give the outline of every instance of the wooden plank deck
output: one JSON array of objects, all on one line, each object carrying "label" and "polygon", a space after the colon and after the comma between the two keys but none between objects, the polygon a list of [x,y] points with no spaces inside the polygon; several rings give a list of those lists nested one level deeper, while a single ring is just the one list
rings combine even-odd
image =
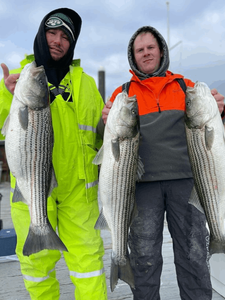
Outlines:
[{"label": "wooden plank deck", "polygon": [[[28,293],[25,289],[20,271],[20,266],[18,260],[12,260],[18,258],[15,256],[6,257],[0,257],[0,300],[29,300],[30,298]],[[179,292],[176,280],[175,267],[174,269],[173,258],[172,243],[166,224],[165,226],[164,233],[163,254],[164,262],[161,283],[161,300],[180,300]],[[111,240],[110,233],[106,231],[102,231],[102,236],[104,243],[105,252],[104,259],[104,264],[107,278],[108,296],[108,300],[132,300],[132,295],[130,291],[129,286],[120,280],[113,294],[110,290],[109,283],[111,248]],[[70,280],[67,268],[63,256],[56,266],[57,276],[60,283],[61,295],[60,300],[74,300],[74,287]],[[13,226],[10,214],[9,195],[10,188],[9,183],[2,182],[0,185],[0,192],[3,196],[0,204],[1,206],[0,219],[3,219],[3,228],[8,229],[13,228]],[[213,300],[220,300],[225,299],[215,291],[213,291]],[[97,298],[92,300],[98,300]]]}]

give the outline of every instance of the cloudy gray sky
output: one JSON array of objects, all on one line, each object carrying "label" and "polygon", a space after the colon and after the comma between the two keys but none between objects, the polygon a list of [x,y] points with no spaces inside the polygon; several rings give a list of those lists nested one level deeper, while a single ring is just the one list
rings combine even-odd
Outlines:
[{"label": "cloudy gray sky", "polygon": [[[81,58],[81,64],[85,72],[94,77],[98,85],[98,70],[103,67],[106,73],[106,97],[111,95],[115,88],[130,79],[129,67],[127,59],[127,45],[132,34],[141,26],[150,25],[158,29],[167,41],[167,21],[168,13],[166,1],[162,0],[104,0],[59,0],[40,0],[35,2],[26,0],[0,0],[0,61],[7,64],[10,69],[18,67],[25,54],[33,53],[33,41],[42,18],[51,10],[61,7],[67,7],[76,10],[80,15],[83,22],[80,36],[76,48],[74,58]],[[190,74],[197,74],[197,68],[225,64],[225,0],[169,0],[169,7],[170,47],[177,46],[170,51],[170,70],[175,73]],[[225,80],[225,72],[210,71],[211,81]],[[194,69],[194,73],[187,72]],[[2,70],[0,75],[2,79]]]}]

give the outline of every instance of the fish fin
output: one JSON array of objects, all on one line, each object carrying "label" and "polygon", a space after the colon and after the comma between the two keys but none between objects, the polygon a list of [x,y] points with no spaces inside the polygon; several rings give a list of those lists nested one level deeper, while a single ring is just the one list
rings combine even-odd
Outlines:
[{"label": "fish fin", "polygon": [[194,186],[191,193],[188,203],[194,206],[201,212],[204,214],[204,211],[199,199],[195,186]]},{"label": "fish fin", "polygon": [[52,167],[52,174],[49,188],[48,197],[50,196],[54,188],[56,188],[58,186],[56,177],[55,172],[53,166]]},{"label": "fish fin", "polygon": [[64,251],[68,251],[66,247],[59,237],[53,229],[51,225],[48,221],[44,228],[40,229],[40,227],[38,226],[34,226],[30,225],[28,235],[23,248],[23,255],[26,256],[33,254],[45,249],[57,250]]},{"label": "fish fin", "polygon": [[137,179],[136,179],[137,181],[141,180],[141,179],[145,172],[144,167],[144,165],[141,160],[141,159],[140,155],[138,158],[137,171]]},{"label": "fish fin", "polygon": [[129,259],[127,257],[126,262],[126,264],[122,266],[117,264],[116,265],[112,258],[111,260],[111,264],[110,279],[110,287],[112,292],[113,292],[118,282],[118,279],[120,279],[129,284],[131,288],[135,289],[134,278],[134,277],[130,263]]},{"label": "fish fin", "polygon": [[98,165],[102,164],[104,151],[104,145],[102,145],[102,146],[97,153],[92,163],[96,165]]},{"label": "fish fin", "polygon": [[10,115],[8,115],[5,121],[1,130],[1,134],[4,136],[6,136],[8,130],[10,119]]},{"label": "fish fin", "polygon": [[119,161],[120,155],[120,148],[119,139],[113,139],[112,141],[111,139],[112,152],[114,157],[117,162]]},{"label": "fish fin", "polygon": [[27,201],[26,200],[23,196],[17,184],[16,182],[16,184],[13,195],[12,201],[13,203],[17,202],[21,202],[19,201],[23,202],[27,204]]},{"label": "fish fin", "polygon": [[19,109],[19,119],[21,126],[24,130],[26,130],[28,126],[28,107],[26,106]]},{"label": "fish fin", "polygon": [[115,264],[112,259],[111,263],[110,278],[110,284],[111,292],[113,292],[118,282],[119,277],[118,273],[119,275],[119,265]]},{"label": "fish fin", "polygon": [[205,142],[207,150],[211,150],[214,140],[214,129],[213,127],[209,127],[205,126]]},{"label": "fish fin", "polygon": [[210,239],[210,245],[209,249],[210,255],[218,253],[225,253],[225,243],[221,242],[222,241],[217,241],[212,239],[211,241]]},{"label": "fish fin", "polygon": [[94,228],[96,229],[103,230],[109,230],[110,232],[110,229],[106,219],[103,212],[103,209],[102,209],[96,223]]}]

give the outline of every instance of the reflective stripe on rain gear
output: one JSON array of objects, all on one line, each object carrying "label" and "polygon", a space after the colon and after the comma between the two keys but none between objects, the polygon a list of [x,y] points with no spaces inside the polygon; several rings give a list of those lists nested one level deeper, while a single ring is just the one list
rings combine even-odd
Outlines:
[{"label": "reflective stripe on rain gear", "polygon": [[96,130],[96,128],[90,126],[84,125],[82,125],[78,124],[79,128],[82,130],[93,131],[94,133],[98,132]]},{"label": "reflective stripe on rain gear", "polygon": [[80,273],[72,271],[70,271],[70,275],[77,278],[89,278],[99,276],[103,274],[104,272],[104,268],[101,269],[101,270],[90,272],[84,273]]},{"label": "reflective stripe on rain gear", "polygon": [[[78,278],[89,278],[99,276],[103,274],[104,272],[104,268],[100,269],[102,270],[99,270],[91,272],[83,273],[79,273],[74,271],[70,271],[69,273],[71,277],[72,276]],[[23,273],[23,278],[26,280],[36,282],[41,282],[47,280],[49,277],[49,275],[44,277],[33,277],[28,275],[24,275]],[[52,272],[56,269],[54,269],[49,272],[50,273]]]},{"label": "reflective stripe on rain gear", "polygon": [[97,185],[98,185],[98,180],[95,181],[91,183],[87,183],[86,185],[86,189],[92,188],[93,187]]},{"label": "reflective stripe on rain gear", "polygon": [[[33,277],[28,275],[24,275],[23,273],[23,278],[26,280],[34,282],[41,282],[47,280],[49,277],[49,275],[44,277]],[[56,270],[54,269],[48,272],[51,273]]]}]

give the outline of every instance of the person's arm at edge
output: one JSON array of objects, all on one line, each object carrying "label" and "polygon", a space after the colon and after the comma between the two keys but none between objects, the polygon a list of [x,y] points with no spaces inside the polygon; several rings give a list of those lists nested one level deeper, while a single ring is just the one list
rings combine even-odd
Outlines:
[{"label": "person's arm at edge", "polygon": [[122,92],[122,86],[120,86],[114,91],[110,99],[108,100],[107,101],[102,111],[102,117],[101,117],[97,126],[97,130],[98,134],[99,134],[103,137],[104,136],[104,132],[105,126],[109,112],[112,106],[113,102],[118,94]]}]

